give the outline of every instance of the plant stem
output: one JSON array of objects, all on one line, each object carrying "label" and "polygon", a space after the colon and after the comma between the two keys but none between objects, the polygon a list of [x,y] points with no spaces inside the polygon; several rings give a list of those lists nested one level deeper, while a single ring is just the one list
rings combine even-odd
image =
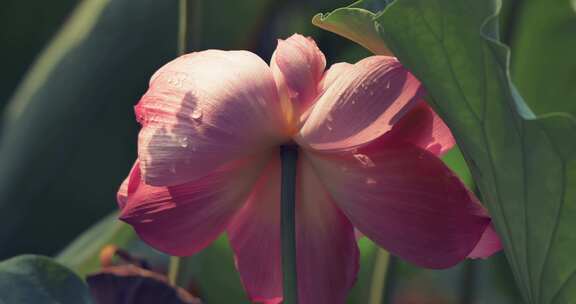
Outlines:
[{"label": "plant stem", "polygon": [[198,50],[201,48],[202,32],[202,26],[203,0],[178,0],[179,2],[178,40],[178,55],[182,55],[192,50]]},{"label": "plant stem", "polygon": [[187,49],[188,22],[188,0],[179,0],[179,12],[178,35],[178,54],[181,55],[185,54]]},{"label": "plant stem", "polygon": [[168,276],[169,282],[170,284],[175,286],[178,284],[179,278],[180,266],[181,258],[176,256],[171,256],[169,262],[169,269]]},{"label": "plant stem", "polygon": [[373,272],[371,283],[368,304],[381,304],[382,302],[384,287],[386,283],[387,277],[388,268],[390,257],[389,253],[382,249],[377,247],[376,250],[376,255],[374,263]]},{"label": "plant stem", "polygon": [[283,145],[280,147],[281,163],[281,239],[283,282],[283,286],[284,304],[298,304],[298,298],[297,272],[296,249],[296,223],[295,219],[296,215],[295,209],[296,195],[295,197],[296,183],[296,174],[298,153],[297,146],[293,145]]},{"label": "plant stem", "polygon": [[463,304],[467,304],[474,303],[476,296],[475,292],[475,288],[477,277],[476,272],[477,274],[477,264],[472,260],[468,260],[464,262],[462,272],[462,276],[460,288],[460,299],[459,303]]},{"label": "plant stem", "polygon": [[397,279],[399,264],[399,258],[393,255],[390,255],[389,258],[388,265],[386,273],[386,278],[384,290],[383,300],[382,304],[389,304],[393,303],[395,295],[397,284]]}]

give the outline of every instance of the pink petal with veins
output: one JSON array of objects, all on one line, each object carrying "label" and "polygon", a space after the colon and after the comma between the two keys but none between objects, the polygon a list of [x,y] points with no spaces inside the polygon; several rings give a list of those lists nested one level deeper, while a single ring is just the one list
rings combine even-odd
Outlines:
[{"label": "pink petal with veins", "polygon": [[438,156],[441,156],[451,149],[455,145],[455,141],[449,129],[438,115],[422,99],[419,104],[399,120],[393,127],[388,136],[394,136],[394,140],[409,142]]},{"label": "pink petal with veins", "polygon": [[215,239],[225,228],[246,199],[262,168],[266,156],[252,158],[235,161],[223,166],[203,177],[194,181],[179,185],[167,187],[148,186],[144,183],[138,163],[136,163],[118,194],[118,201],[121,208],[120,218],[131,225],[142,239],[153,247],[171,255],[182,256],[192,255],[202,249]]},{"label": "pink petal with veins", "polygon": [[243,51],[229,51],[209,50],[182,56],[169,63],[156,72],[150,82],[150,88],[142,98],[136,108],[137,117],[143,126],[139,136],[138,151],[143,177],[147,184],[158,186],[169,186],[185,183],[206,175],[224,163],[256,153],[279,144],[287,139],[286,126],[272,73],[266,63],[252,53]]},{"label": "pink petal with veins", "polygon": [[339,62],[341,63],[336,63],[330,66],[330,68],[325,72],[323,77],[319,85],[319,92],[324,93],[340,76],[345,74],[350,69],[355,65],[349,63],[343,62]]},{"label": "pink petal with veins", "polygon": [[389,141],[384,137],[377,142],[365,146],[355,151],[347,151],[329,154],[311,153],[314,165],[332,197],[358,230],[388,251],[422,267],[435,268],[444,268],[452,266],[466,258],[472,251],[491,222],[483,208],[457,177],[434,154],[408,143]]},{"label": "pink petal with veins", "polygon": [[231,246],[235,253],[236,265],[240,273],[243,284],[251,300],[259,302],[277,299],[282,300],[282,279],[280,253],[280,166],[278,156],[274,156],[258,180],[244,207],[240,209],[227,229]]},{"label": "pink petal with veins", "polygon": [[294,114],[298,115],[307,109],[318,95],[318,84],[322,78],[326,64],[326,60],[323,53],[319,50],[313,39],[297,34],[295,34],[285,40],[279,39],[277,48],[272,57],[270,65],[281,94],[290,100],[295,108]]},{"label": "pink petal with veins", "polygon": [[416,105],[422,91],[419,81],[406,70],[394,57],[380,56],[373,56],[364,59],[355,64],[333,82],[322,96],[318,99],[298,135],[297,140],[299,144],[320,151],[339,150],[352,148],[370,142],[390,130],[395,123],[407,112]]},{"label": "pink petal with veins", "polygon": [[488,225],[481,238],[473,250],[468,256],[470,258],[486,258],[501,250],[503,246],[500,239],[498,235],[492,226],[493,225]]}]

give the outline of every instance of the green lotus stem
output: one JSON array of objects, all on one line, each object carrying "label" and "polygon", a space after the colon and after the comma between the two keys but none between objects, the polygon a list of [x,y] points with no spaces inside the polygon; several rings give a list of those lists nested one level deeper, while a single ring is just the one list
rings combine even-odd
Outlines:
[{"label": "green lotus stem", "polygon": [[176,256],[172,256],[170,257],[169,266],[168,278],[170,284],[175,286],[178,285],[179,277],[180,270],[181,258]]},{"label": "green lotus stem", "polygon": [[393,303],[395,295],[397,284],[397,278],[399,266],[399,258],[393,255],[389,255],[388,264],[386,272],[386,280],[384,284],[383,299],[382,304],[389,304]]},{"label": "green lotus stem", "polygon": [[178,54],[182,55],[192,50],[199,50],[202,36],[202,12],[203,0],[179,0],[179,10],[178,33]]},{"label": "green lotus stem", "polygon": [[474,303],[476,298],[475,287],[477,279],[477,265],[475,261],[471,260],[468,260],[463,263],[462,276],[460,287],[460,299],[459,303],[463,304],[470,303]]},{"label": "green lotus stem", "polygon": [[373,270],[368,303],[371,304],[381,304],[383,298],[384,292],[384,288],[387,280],[388,268],[390,257],[389,253],[384,250],[380,248],[376,248],[376,255]]},{"label": "green lotus stem", "polygon": [[188,23],[188,0],[179,0],[179,12],[178,35],[178,54],[181,55],[185,54],[187,50]]},{"label": "green lotus stem", "polygon": [[297,147],[293,145],[284,145],[280,147],[281,162],[281,238],[283,285],[284,304],[298,304],[298,298],[297,269],[296,252],[296,223],[295,219],[296,215],[295,208],[296,175],[298,152]]}]

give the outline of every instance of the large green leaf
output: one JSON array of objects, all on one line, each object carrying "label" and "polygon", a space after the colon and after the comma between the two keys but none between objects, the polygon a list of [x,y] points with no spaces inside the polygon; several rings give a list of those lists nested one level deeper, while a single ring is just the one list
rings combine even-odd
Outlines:
[{"label": "large green leaf", "polygon": [[131,0],[83,0],[63,28],[38,59],[19,88],[7,108],[0,153],[0,220],[3,228],[0,232],[0,257],[25,252],[51,254],[60,248],[87,226],[115,207],[115,193],[135,157],[137,124],[133,118],[133,106],[146,87],[148,79],[155,69],[176,55],[177,1]]},{"label": "large green leaf", "polygon": [[375,15],[370,11],[356,7],[346,7],[334,11],[326,15],[318,14],[312,19],[312,23],[317,26],[330,31],[335,32],[361,45],[376,54],[390,54],[390,52],[384,43],[382,43],[378,29],[375,22],[373,22]]},{"label": "large green leaf", "polygon": [[517,22],[514,28],[515,37],[512,41],[512,73],[514,81],[529,105],[537,114],[550,112],[565,111],[576,116],[576,61],[573,56],[576,52],[576,2],[571,0],[525,0],[518,13]]},{"label": "large green leaf", "polygon": [[0,303],[4,304],[21,303],[29,303],[78,304],[89,304],[93,303],[89,290],[82,280],[69,270],[47,257],[31,255],[24,255],[9,259],[0,263]]},{"label": "large green leaf", "polygon": [[3,0],[0,9],[0,40],[2,47],[2,56],[0,56],[0,66],[2,66],[2,73],[0,73],[0,109],[3,109],[5,104],[23,76],[38,54],[64,21],[78,0],[36,1]]},{"label": "large green leaf", "polygon": [[[501,236],[516,279],[527,303],[576,303],[576,263],[573,258],[576,254],[576,188],[576,141],[572,139],[576,131],[576,120],[568,114],[558,114],[535,117],[510,82],[508,69],[509,49],[498,41],[497,16],[500,2],[494,1],[460,0],[397,0],[372,18],[382,38],[393,52],[426,86],[429,96],[428,100],[450,127],[468,163],[476,183],[494,220],[496,228]],[[343,27],[347,20],[342,19]]]}]

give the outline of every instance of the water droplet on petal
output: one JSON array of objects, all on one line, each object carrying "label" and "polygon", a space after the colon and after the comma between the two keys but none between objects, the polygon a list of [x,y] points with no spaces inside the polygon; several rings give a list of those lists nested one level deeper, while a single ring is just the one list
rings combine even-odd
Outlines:
[{"label": "water droplet on petal", "polygon": [[189,143],[188,142],[188,137],[186,136],[180,136],[182,137],[178,137],[178,142],[180,146],[184,148],[188,147]]},{"label": "water droplet on petal", "polygon": [[187,77],[187,74],[183,73],[176,73],[172,75],[169,75],[167,81],[169,85],[174,87],[177,88],[182,88]]},{"label": "water droplet on petal", "polygon": [[366,155],[362,154],[355,154],[354,157],[355,158],[359,161],[362,166],[366,168],[374,167],[375,165],[373,161]]},{"label": "water droplet on petal", "polygon": [[374,179],[369,177],[367,178],[366,179],[366,184],[371,185],[377,184],[377,181]]},{"label": "water droplet on petal", "polygon": [[195,121],[201,120],[203,114],[201,109],[198,108],[193,111],[191,115],[192,119],[197,120]]},{"label": "water droplet on petal", "polygon": [[175,174],[176,172],[176,166],[175,165],[171,165],[169,170],[170,170],[171,173]]}]

